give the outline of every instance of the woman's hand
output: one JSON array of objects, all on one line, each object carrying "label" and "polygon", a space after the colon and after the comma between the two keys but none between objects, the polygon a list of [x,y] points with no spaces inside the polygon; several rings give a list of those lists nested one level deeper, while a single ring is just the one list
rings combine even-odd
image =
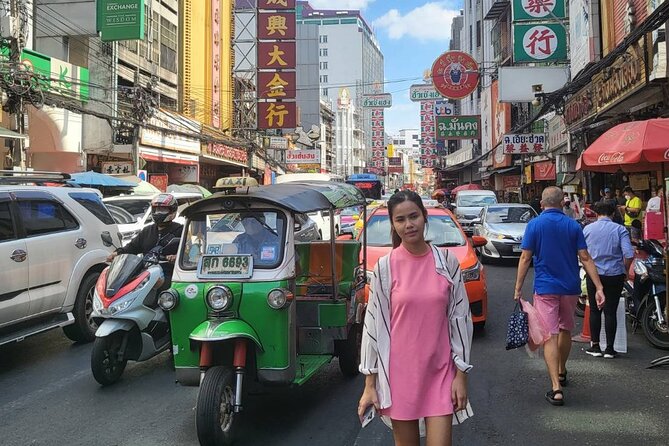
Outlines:
[{"label": "woman's hand", "polygon": [[455,378],[452,384],[452,401],[455,412],[465,409],[467,404],[467,378],[465,373],[458,370]]},{"label": "woman's hand", "polygon": [[367,408],[372,405],[378,410],[379,408],[378,396],[375,387],[366,385],[362,395],[359,402],[358,409],[358,414],[360,418],[362,418]]}]

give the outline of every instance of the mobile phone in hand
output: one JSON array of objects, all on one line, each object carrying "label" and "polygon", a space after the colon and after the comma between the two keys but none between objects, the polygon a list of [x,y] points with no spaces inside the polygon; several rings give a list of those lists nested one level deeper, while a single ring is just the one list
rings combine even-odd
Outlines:
[{"label": "mobile phone in hand", "polygon": [[371,405],[365,410],[364,414],[360,418],[360,419],[362,426],[362,428],[366,427],[374,418],[376,414],[375,406]]}]

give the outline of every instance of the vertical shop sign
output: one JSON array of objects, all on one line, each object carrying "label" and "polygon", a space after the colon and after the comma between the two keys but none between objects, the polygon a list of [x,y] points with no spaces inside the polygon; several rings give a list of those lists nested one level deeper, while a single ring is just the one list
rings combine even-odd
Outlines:
[{"label": "vertical shop sign", "polygon": [[220,4],[221,0],[211,0],[212,24],[212,107],[211,111],[212,115],[212,126],[219,129],[221,125],[221,93],[220,89],[221,83],[221,49],[220,38],[221,34],[220,11]]},{"label": "vertical shop sign", "polygon": [[257,0],[257,37],[259,41],[257,47],[257,69],[258,129],[274,129],[295,128],[297,123],[296,88],[296,23],[295,0]]},{"label": "vertical shop sign", "polygon": [[421,128],[420,144],[421,150],[420,162],[423,167],[432,167],[436,165],[437,156],[436,139],[436,123],[434,101],[422,101],[421,104],[420,120]]}]

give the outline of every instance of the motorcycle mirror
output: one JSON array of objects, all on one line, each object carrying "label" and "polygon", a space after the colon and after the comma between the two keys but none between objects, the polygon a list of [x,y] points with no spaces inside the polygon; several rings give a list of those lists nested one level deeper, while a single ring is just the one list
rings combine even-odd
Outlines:
[{"label": "motorcycle mirror", "polygon": [[101,233],[101,238],[104,245],[108,247],[112,246],[112,247],[116,248],[116,247],[113,242],[111,235],[108,231],[105,231]]}]

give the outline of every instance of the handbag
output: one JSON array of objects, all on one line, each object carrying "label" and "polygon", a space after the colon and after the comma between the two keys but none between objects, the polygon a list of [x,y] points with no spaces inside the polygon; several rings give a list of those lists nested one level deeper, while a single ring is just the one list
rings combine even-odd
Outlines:
[{"label": "handbag", "polygon": [[520,309],[520,303],[517,301],[513,312],[509,317],[507,327],[506,346],[506,350],[515,349],[523,346],[527,343],[529,335],[528,314]]}]

